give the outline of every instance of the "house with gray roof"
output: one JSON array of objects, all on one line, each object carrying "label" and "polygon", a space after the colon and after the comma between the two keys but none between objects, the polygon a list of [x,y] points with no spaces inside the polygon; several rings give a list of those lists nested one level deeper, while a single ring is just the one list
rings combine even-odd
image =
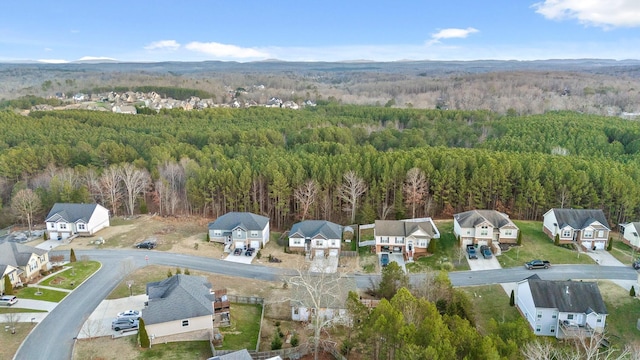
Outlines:
[{"label": "house with gray roof", "polygon": [[586,249],[601,250],[605,249],[609,236],[610,230],[609,225],[604,213],[601,209],[565,209],[553,208],[546,212],[543,217],[543,232],[548,235],[550,239],[555,240],[555,236],[558,235],[561,244],[568,244],[577,243]]},{"label": "house with gray roof", "polygon": [[50,239],[56,239],[61,240],[76,236],[91,236],[103,228],[110,226],[109,211],[104,207],[98,204],[56,203],[50,211],[45,220],[46,224],[46,230]]},{"label": "house with gray roof", "polygon": [[20,276],[23,272],[23,271],[16,267],[9,265],[4,264],[0,264],[0,294],[5,294],[5,283],[4,278],[5,276],[9,277],[9,280],[14,288],[17,286],[21,285],[21,281]]},{"label": "house with gray roof", "polygon": [[602,333],[605,327],[606,319],[608,313],[597,284],[593,282],[571,281],[556,281],[542,280],[535,275],[517,283],[515,292],[516,306],[530,325],[536,335],[541,336],[553,336],[559,339],[581,337],[588,337],[595,333]]},{"label": "house with gray roof", "polygon": [[248,212],[229,212],[219,217],[208,225],[209,237],[211,242],[219,242],[230,246],[232,249],[250,247],[256,249],[260,249],[266,245],[270,238],[270,227],[269,218]]},{"label": "house with gray roof", "polygon": [[304,252],[310,255],[312,259],[320,257],[328,257],[326,256],[338,257],[340,252],[342,236],[342,226],[326,220],[304,220],[293,225],[289,233],[289,250],[296,252]]},{"label": "house with gray roof", "polygon": [[623,242],[633,247],[637,250],[640,246],[640,222],[630,222],[628,223],[619,224],[619,231],[623,237]]},{"label": "house with gray roof", "polygon": [[424,218],[422,219],[396,220],[376,220],[374,230],[376,253],[398,253],[403,254],[406,259],[411,259],[427,254],[427,250],[429,243],[440,237],[438,230],[431,218]]},{"label": "house with gray roof", "polygon": [[499,246],[500,243],[506,243],[515,244],[517,240],[519,229],[511,220],[507,214],[494,210],[471,210],[465,212],[454,214],[454,234],[459,240],[462,247],[474,244],[480,246],[485,245],[489,246],[494,245]]},{"label": "house with gray roof", "polygon": [[0,271],[4,274],[8,275],[14,286],[19,285],[23,283],[27,283],[40,276],[40,270],[49,270],[50,266],[48,254],[47,250],[7,241],[0,244]]},{"label": "house with gray roof", "polygon": [[214,320],[214,305],[215,297],[211,289],[211,285],[205,277],[178,274],[161,281],[148,283],[146,287],[148,301],[142,313],[142,317],[149,336],[157,341],[164,341],[169,337],[181,336],[184,340],[185,334],[190,333],[186,337],[193,340],[200,339],[209,339],[213,332]]}]

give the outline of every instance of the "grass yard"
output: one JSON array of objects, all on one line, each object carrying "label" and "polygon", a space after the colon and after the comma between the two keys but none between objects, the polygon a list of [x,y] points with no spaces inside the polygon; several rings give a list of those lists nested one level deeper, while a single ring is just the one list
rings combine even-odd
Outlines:
[{"label": "grass yard", "polygon": [[92,359],[111,359],[126,360],[165,359],[174,360],[189,359],[202,360],[210,358],[212,354],[211,348],[208,341],[193,341],[175,342],[164,344],[157,344],[148,349],[143,349],[139,347],[134,336],[112,339],[109,337],[103,337],[86,340],[78,340],[74,348],[73,359],[79,360]]},{"label": "grass yard", "polygon": [[31,313],[44,312],[48,312],[45,310],[40,310],[24,308],[4,307],[0,307],[0,314],[17,313]]},{"label": "grass yard", "polygon": [[621,262],[626,265],[631,265],[635,259],[639,257],[640,253],[633,251],[632,247],[628,245],[614,236],[613,242],[612,249],[609,253]]},{"label": "grass yard", "polygon": [[[146,284],[149,282],[161,281],[167,278],[169,268],[162,266],[154,265],[150,265],[137,270],[133,273],[129,274],[126,279],[121,282],[107,297],[106,299],[116,299],[130,296],[130,291],[134,295],[139,295],[146,294]],[[126,282],[130,280],[134,282],[130,290]],[[176,274],[176,269],[170,269],[173,274]]]},{"label": "grass yard", "polygon": [[520,267],[526,262],[535,259],[549,260],[552,264],[596,264],[588,255],[580,254],[574,250],[554,245],[553,243],[542,230],[542,223],[534,221],[514,221],[522,233],[522,246],[514,247],[497,257],[500,263],[503,268]]},{"label": "grass yard", "polygon": [[68,264],[71,268],[52,276],[41,282],[42,285],[71,290],[79,285],[100,268],[101,264],[96,261],[78,261],[78,262]]},{"label": "grass yard", "polygon": [[[40,288],[36,287],[26,287],[19,289],[15,290],[15,294],[18,298],[27,299],[40,300],[54,302],[59,302],[69,294],[66,292]],[[36,295],[37,292],[41,292],[42,294]]]},{"label": "grass yard", "polygon": [[224,327],[219,329],[224,336],[223,345],[218,349],[222,350],[251,349],[255,350],[258,342],[258,336],[261,324],[262,305],[253,305],[232,303],[230,308],[231,320],[231,327]]},{"label": "grass yard", "polygon": [[475,314],[476,326],[481,333],[486,334],[490,319],[494,319],[499,322],[506,322],[513,321],[521,317],[517,309],[509,305],[510,297],[499,284],[483,286],[465,287],[460,289],[466,293],[473,304]]},{"label": "grass yard", "polygon": [[[3,330],[0,336],[0,359],[12,359],[14,356],[20,345],[36,324],[20,322],[15,325],[16,334],[11,334],[11,332],[5,332]],[[4,329],[7,323],[0,322],[0,328]],[[4,315],[0,319],[4,322]]]},{"label": "grass yard", "polygon": [[186,341],[182,342],[176,342],[154,345],[148,349],[140,349],[140,354],[137,359],[156,359],[171,360],[194,359],[207,359],[212,357],[212,351],[208,341]]},{"label": "grass yard", "polygon": [[640,318],[640,298],[631,298],[628,291],[613,283],[608,281],[599,281],[599,285],[600,291],[606,306],[609,313],[606,319],[606,331],[614,345],[635,344],[640,346],[640,331],[636,327],[637,322]]},{"label": "grass yard", "polygon": [[449,221],[437,221],[436,225],[441,235],[440,239],[438,239],[435,254],[430,256],[422,257],[412,263],[406,265],[408,271],[412,273],[418,273],[430,270],[469,270],[469,266],[464,251],[461,251],[456,238],[453,233],[453,220]]}]

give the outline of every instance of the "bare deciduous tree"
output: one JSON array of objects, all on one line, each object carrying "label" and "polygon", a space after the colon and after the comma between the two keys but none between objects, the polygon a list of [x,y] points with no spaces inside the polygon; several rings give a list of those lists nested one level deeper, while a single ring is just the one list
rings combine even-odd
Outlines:
[{"label": "bare deciduous tree", "polygon": [[310,207],[312,206],[316,199],[319,189],[318,185],[316,181],[311,178],[294,190],[294,196],[296,200],[300,203],[302,213],[301,214],[301,220],[305,220],[306,216],[308,213]]},{"label": "bare deciduous tree", "polygon": [[117,209],[123,197],[121,172],[117,165],[112,165],[105,169],[98,180],[98,185],[105,204],[110,210],[112,215],[117,215]]},{"label": "bare deciduous tree", "polygon": [[125,164],[120,169],[120,175],[124,185],[127,208],[130,216],[133,216],[137,197],[145,192],[150,181],[150,177],[148,173],[145,169],[139,169],[131,164]]},{"label": "bare deciduous tree", "polygon": [[34,214],[41,209],[41,202],[38,196],[30,189],[22,189],[15,194],[11,201],[11,208],[15,215],[19,217],[22,221],[26,221],[28,225],[29,236],[31,236],[33,220]]},{"label": "bare deciduous tree", "polygon": [[344,209],[351,214],[351,223],[354,223],[357,209],[358,199],[367,191],[367,186],[363,179],[358,177],[355,171],[350,170],[343,175],[344,181],[339,190],[339,197],[349,205]]},{"label": "bare deciduous tree", "polygon": [[416,218],[416,208],[424,203],[426,195],[428,191],[428,183],[424,172],[420,169],[414,167],[407,172],[406,180],[403,187],[404,195],[406,204],[411,207],[412,213],[412,218]]}]

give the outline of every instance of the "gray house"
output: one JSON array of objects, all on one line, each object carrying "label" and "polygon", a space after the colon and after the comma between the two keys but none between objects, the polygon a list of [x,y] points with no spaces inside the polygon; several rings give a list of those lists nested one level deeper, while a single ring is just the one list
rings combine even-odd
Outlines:
[{"label": "gray house", "polygon": [[567,244],[576,243],[582,245],[585,249],[604,250],[609,237],[610,230],[608,222],[604,213],[601,209],[563,209],[553,208],[546,212],[543,217],[543,231],[553,240],[558,234],[560,244]]},{"label": "gray house", "polygon": [[231,212],[221,216],[208,225],[210,242],[218,242],[231,245],[232,248],[243,248],[246,246],[258,249],[264,247],[269,240],[270,233],[268,217],[262,216],[247,212]]},{"label": "gray house", "polygon": [[148,283],[146,289],[148,297],[148,302],[142,314],[148,334],[152,339],[165,338],[169,336],[181,335],[183,339],[185,333],[191,333],[189,338],[194,340],[199,339],[209,339],[213,332],[214,310],[214,296],[211,290],[211,285],[203,276],[194,276],[178,274],[162,281]]},{"label": "gray house", "polygon": [[325,220],[306,220],[292,225],[289,235],[289,248],[293,251],[303,251],[310,254],[312,258],[330,256],[339,256],[342,236],[342,226]]}]

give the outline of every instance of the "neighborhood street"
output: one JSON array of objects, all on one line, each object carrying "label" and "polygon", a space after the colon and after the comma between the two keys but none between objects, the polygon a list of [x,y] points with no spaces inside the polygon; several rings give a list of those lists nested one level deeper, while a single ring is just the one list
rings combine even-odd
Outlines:
[{"label": "neighborhood street", "polygon": [[[282,269],[264,266],[227,262],[223,260],[171,253],[134,250],[92,250],[75,252],[78,257],[87,256],[91,259],[102,262],[103,266],[96,274],[75,290],[50,312],[42,322],[37,325],[24,341],[14,358],[18,360],[71,360],[75,338],[79,333],[85,321],[105,297],[114,289],[127,273],[147,264],[152,264],[186,268],[207,272],[270,281],[277,281],[284,275],[294,275],[293,270],[287,273]],[[637,280],[637,272],[630,267],[623,267],[588,265],[558,265],[550,269],[533,271],[522,268],[491,270],[452,272],[449,275],[454,286],[467,286],[518,281],[537,273],[543,279],[555,280],[578,279],[606,279]],[[379,275],[354,275],[359,288],[369,288],[372,279],[379,279]],[[421,275],[413,275],[412,283],[418,283]],[[68,251],[57,253],[68,256]]]}]

